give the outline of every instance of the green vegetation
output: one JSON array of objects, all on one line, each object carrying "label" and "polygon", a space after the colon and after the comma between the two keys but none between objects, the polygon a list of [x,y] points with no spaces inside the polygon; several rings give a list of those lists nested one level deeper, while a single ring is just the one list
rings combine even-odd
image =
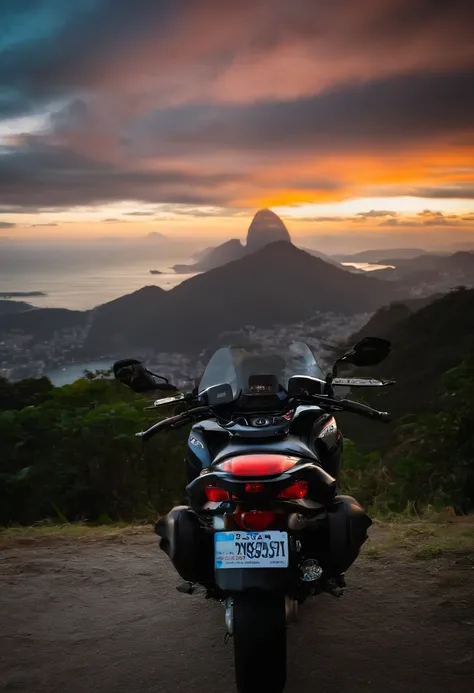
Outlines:
[{"label": "green vegetation", "polygon": [[[107,526],[110,522],[149,519],[180,502],[184,494],[184,456],[185,432],[164,434],[145,446],[133,435],[156,419],[156,412],[144,410],[147,403],[116,382],[87,374],[86,378],[57,389],[46,378],[10,383],[0,380],[0,524],[29,524],[48,518],[60,523],[86,521]],[[420,513],[429,506],[440,508],[451,506],[459,513],[471,511],[474,503],[474,357],[473,351],[467,360],[445,375],[434,408],[400,427],[398,444],[383,456],[380,452],[361,453],[351,440],[346,440],[342,489],[355,496],[377,516]]]},{"label": "green vegetation", "polygon": [[[346,436],[355,442],[359,450],[366,452],[376,449],[386,453],[397,445],[400,433],[399,427],[409,414],[414,420],[429,411],[437,411],[437,396],[444,386],[442,381],[445,373],[458,366],[474,350],[474,290],[458,289],[417,310],[407,317],[400,319],[400,310],[382,311],[372,317],[371,334],[389,339],[392,344],[391,354],[383,363],[365,373],[358,370],[358,375],[371,375],[396,379],[396,386],[377,390],[363,391],[364,400],[378,409],[391,412],[395,421],[390,425],[375,425],[371,422],[347,415],[340,417],[341,426]],[[350,344],[357,340],[352,336]],[[365,329],[358,334],[366,334]]]},{"label": "green vegetation", "polygon": [[429,505],[438,508],[449,506],[459,513],[466,513],[474,508],[474,349],[461,365],[447,372],[441,380],[441,386],[429,409],[407,423],[402,423],[397,430],[399,442],[384,455],[379,452],[361,453],[352,441],[346,441],[343,476],[342,480],[344,487],[366,505],[379,513],[420,512]]},{"label": "green vegetation", "polygon": [[[90,374],[73,384],[55,389],[46,378],[10,383],[0,378],[0,525],[29,524],[49,518],[59,523],[87,521],[106,526],[111,522],[150,519],[183,500],[185,484],[183,457],[186,431],[163,434],[145,446],[133,435],[158,417],[156,412],[144,409],[147,402],[116,382],[102,377],[104,373]],[[474,510],[474,291],[458,290],[433,302],[391,326],[388,335],[393,342],[393,352],[376,373],[397,378],[397,386],[363,396],[377,408],[394,412],[396,421],[392,428],[340,416],[342,429],[347,436],[341,488],[361,501],[374,516],[419,515],[427,509],[451,507],[457,515]]]},{"label": "green vegetation", "polygon": [[[60,388],[47,387],[43,378],[11,384],[0,382],[0,524],[28,524],[47,518],[62,522],[86,520],[105,524],[112,521],[151,517],[168,509],[182,498],[185,481],[183,463],[184,434],[170,433],[145,446],[133,435],[156,419],[156,412],[144,411],[145,402],[114,381],[99,379],[84,379]],[[10,409],[9,400],[16,406]]]}]

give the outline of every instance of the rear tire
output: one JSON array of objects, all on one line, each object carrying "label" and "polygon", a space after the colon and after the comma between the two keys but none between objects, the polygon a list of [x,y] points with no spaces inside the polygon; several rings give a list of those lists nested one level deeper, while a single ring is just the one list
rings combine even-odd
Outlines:
[{"label": "rear tire", "polygon": [[235,675],[238,693],[283,693],[286,681],[286,622],[284,594],[265,593],[249,594],[244,592],[234,596],[233,615],[233,628]]}]

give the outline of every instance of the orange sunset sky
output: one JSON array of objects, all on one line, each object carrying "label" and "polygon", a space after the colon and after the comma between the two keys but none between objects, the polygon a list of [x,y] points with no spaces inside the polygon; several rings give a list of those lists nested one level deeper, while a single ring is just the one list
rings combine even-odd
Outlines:
[{"label": "orange sunset sky", "polygon": [[419,245],[434,247],[474,243],[474,8],[470,1],[404,0],[175,0],[83,0],[77,3],[58,0],[14,0],[0,3],[0,236],[11,240],[48,239],[140,238],[155,230],[171,238],[223,239],[244,236],[249,220],[258,208],[269,206],[283,217],[294,237],[339,239],[338,250],[347,238],[363,247]]}]

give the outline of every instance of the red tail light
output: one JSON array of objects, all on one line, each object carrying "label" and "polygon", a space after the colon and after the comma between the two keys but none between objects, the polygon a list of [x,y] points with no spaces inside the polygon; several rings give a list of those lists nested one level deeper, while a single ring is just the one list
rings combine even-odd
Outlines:
[{"label": "red tail light", "polygon": [[278,494],[278,497],[286,499],[298,499],[303,498],[307,495],[308,491],[308,481],[301,480],[294,483],[286,488]]},{"label": "red tail light", "polygon": [[273,523],[275,519],[275,513],[272,511],[263,510],[261,511],[249,511],[241,514],[239,525],[240,524],[246,529],[257,531],[261,531],[269,528]]},{"label": "red tail light", "polygon": [[263,483],[248,483],[246,484],[245,485],[245,493],[261,493],[263,492],[265,487]]},{"label": "red tail light", "polygon": [[214,502],[222,502],[230,499],[229,493],[221,488],[209,486],[205,490],[206,495],[208,500]]},{"label": "red tail light", "polygon": [[217,469],[228,472],[236,476],[269,476],[279,474],[291,468],[297,464],[298,458],[288,456],[273,454],[255,454],[251,455],[244,455],[226,460],[216,466]]}]

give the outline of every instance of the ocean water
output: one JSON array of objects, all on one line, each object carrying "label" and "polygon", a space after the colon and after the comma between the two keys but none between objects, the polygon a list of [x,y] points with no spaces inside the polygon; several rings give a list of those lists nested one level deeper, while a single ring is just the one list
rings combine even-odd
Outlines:
[{"label": "ocean water", "polygon": [[369,272],[372,271],[377,270],[390,269],[394,269],[394,266],[390,265],[379,264],[366,262],[343,262],[342,265],[355,268],[361,270]]},{"label": "ocean water", "polygon": [[85,370],[93,371],[98,370],[103,370],[111,368],[114,360],[104,359],[97,360],[88,362],[71,364],[64,367],[57,367],[47,370],[44,374],[56,387],[60,387],[66,384],[70,384],[83,377]]},{"label": "ocean water", "polygon": [[[149,285],[156,285],[167,291],[195,274],[177,274],[171,269],[174,264],[192,264],[192,254],[206,246],[206,241],[191,243],[170,243],[166,244],[145,242],[142,238],[140,242],[114,244],[109,242],[83,243],[38,243],[0,242],[0,292],[20,292],[41,291],[48,295],[37,297],[26,297],[22,299],[37,307],[55,307],[80,310],[87,310]],[[366,271],[385,268],[386,266],[367,263],[347,263]],[[162,271],[160,275],[149,274],[152,269]]]},{"label": "ocean water", "polygon": [[[70,244],[55,246],[8,244],[1,243],[0,248],[0,292],[20,292],[41,291],[48,295],[37,297],[27,297],[20,299],[38,307],[56,307],[80,310],[89,309],[149,285],[155,285],[168,290],[195,274],[177,274],[170,268],[175,264],[185,264],[192,263],[189,251],[184,249],[180,255],[174,247],[168,254],[155,247],[121,247],[112,249],[108,246],[77,246]],[[149,274],[153,268],[164,273],[159,275]]]}]

